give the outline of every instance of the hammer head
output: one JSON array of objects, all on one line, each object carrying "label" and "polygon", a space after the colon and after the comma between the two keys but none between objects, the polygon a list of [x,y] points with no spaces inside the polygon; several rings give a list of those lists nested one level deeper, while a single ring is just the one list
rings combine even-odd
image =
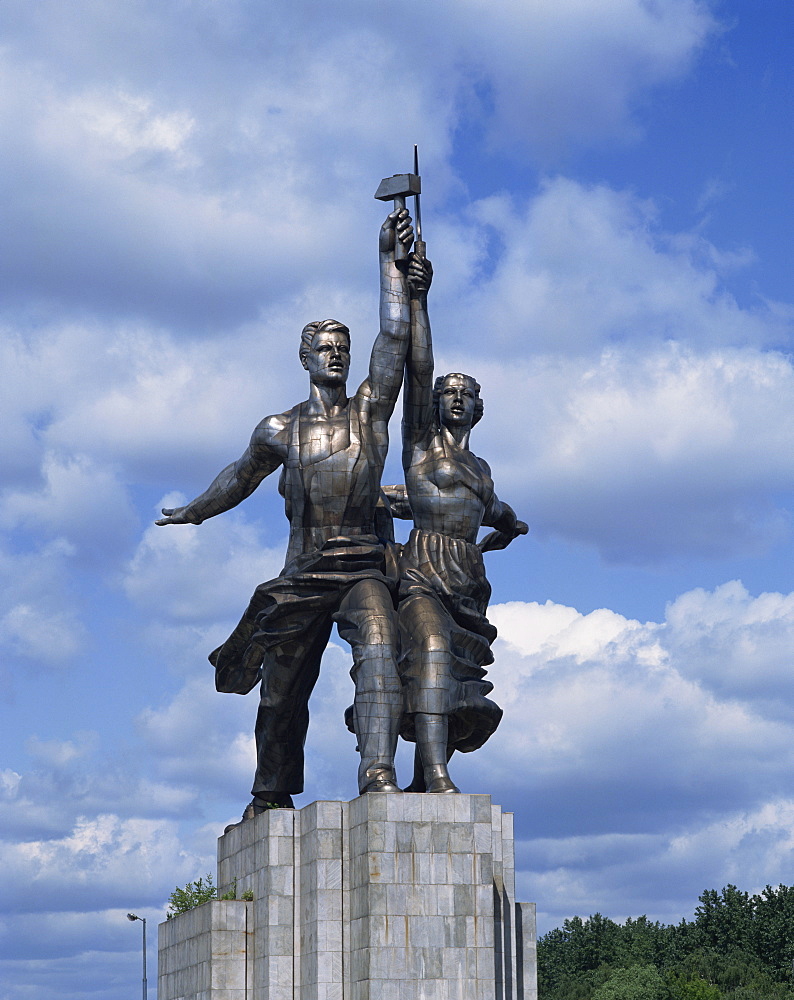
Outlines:
[{"label": "hammer head", "polygon": [[390,201],[397,197],[404,197],[410,195],[421,194],[421,178],[416,174],[397,174],[382,180],[374,196],[377,200]]}]

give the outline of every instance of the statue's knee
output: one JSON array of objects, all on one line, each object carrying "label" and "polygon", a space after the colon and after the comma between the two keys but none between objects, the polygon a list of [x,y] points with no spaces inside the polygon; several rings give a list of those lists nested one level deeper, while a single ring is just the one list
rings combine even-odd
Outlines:
[{"label": "statue's knee", "polygon": [[424,635],[417,644],[423,655],[442,654],[446,654],[449,649],[449,642],[446,636],[439,633]]},{"label": "statue's knee", "polygon": [[397,632],[394,619],[386,616],[372,616],[360,625],[358,631],[363,646],[376,646],[380,647],[387,646],[394,648],[397,642]]}]

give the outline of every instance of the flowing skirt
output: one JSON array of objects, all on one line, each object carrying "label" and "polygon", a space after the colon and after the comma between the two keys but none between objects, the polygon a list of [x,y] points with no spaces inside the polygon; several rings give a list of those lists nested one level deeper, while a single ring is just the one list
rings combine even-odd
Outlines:
[{"label": "flowing skirt", "polygon": [[449,748],[464,752],[479,749],[496,729],[502,717],[502,709],[486,696],[494,689],[483,668],[494,661],[490,646],[498,633],[485,615],[491,590],[485,575],[482,553],[476,544],[441,534],[414,528],[402,551],[399,591],[399,619],[401,642],[399,666],[404,692],[404,716],[400,734],[407,740],[415,741],[414,716],[417,712],[449,716]]}]

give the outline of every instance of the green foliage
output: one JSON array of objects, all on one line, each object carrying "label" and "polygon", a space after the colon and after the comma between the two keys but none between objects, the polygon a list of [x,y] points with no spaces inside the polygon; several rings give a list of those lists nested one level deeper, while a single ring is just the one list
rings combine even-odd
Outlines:
[{"label": "green foliage", "polygon": [[654,965],[633,965],[627,968],[618,968],[605,983],[592,994],[592,1000],[671,1000],[671,994],[668,984]]},{"label": "green foliage", "polygon": [[169,897],[169,908],[167,914],[167,919],[192,909],[210,900],[217,898],[217,890],[214,884],[212,873],[208,873],[205,879],[201,877],[194,882],[190,882],[183,888],[176,888]]},{"label": "green foliage", "polygon": [[754,917],[753,934],[756,953],[768,968],[774,969],[777,978],[788,978],[794,964],[794,888],[781,885],[774,889],[768,884],[762,893],[753,896]]},{"label": "green foliage", "polygon": [[752,936],[753,914],[753,907],[748,893],[740,891],[736,886],[729,884],[719,893],[715,890],[705,890],[700,897],[700,905],[695,909],[697,936],[701,945],[723,952],[735,947],[739,942],[749,942]]},{"label": "green foliage", "polygon": [[552,996],[561,1000],[591,1000],[594,991],[610,977],[612,970],[609,965],[603,965],[596,969],[585,972],[564,973],[557,982],[554,990],[548,994],[539,987],[539,996]]},{"label": "green foliage", "polygon": [[586,919],[575,916],[538,940],[539,1000],[605,1000],[620,997],[643,998],[662,988],[648,969],[654,969],[666,991],[658,995],[670,1000],[794,1000],[794,887],[768,887],[752,896],[731,884],[720,890],[705,890],[700,897],[693,922],[684,920],[678,925],[663,925],[641,917],[618,924],[598,913]]},{"label": "green foliage", "polygon": [[782,984],[770,982],[767,986],[757,982],[755,985],[741,986],[729,994],[729,1000],[791,1000],[794,994],[791,990]]},{"label": "green foliage", "polygon": [[673,979],[671,986],[672,997],[676,1000],[723,1000],[724,995],[719,987],[697,976],[691,979]]},{"label": "green foliage", "polygon": [[237,877],[235,876],[230,890],[226,893],[218,898],[222,900],[237,900]]},{"label": "green foliage", "polygon": [[[205,878],[200,878],[193,882],[189,882],[184,888],[176,888],[169,897],[169,908],[166,915],[167,919],[192,909],[208,901],[219,898],[223,900],[236,900],[238,884],[235,876],[229,891],[219,897],[217,887],[215,887],[212,874],[208,873]],[[249,889],[244,891],[241,896],[241,900],[250,901],[254,899],[253,891]]]}]

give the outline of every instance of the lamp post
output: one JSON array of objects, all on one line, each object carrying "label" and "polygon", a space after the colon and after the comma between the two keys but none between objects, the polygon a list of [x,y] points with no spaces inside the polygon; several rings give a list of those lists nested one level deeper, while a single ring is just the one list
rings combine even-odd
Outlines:
[{"label": "lamp post", "polygon": [[147,978],[146,953],[146,918],[140,917],[132,913],[127,913],[128,920],[133,921],[139,920],[142,921],[142,929],[143,933],[142,938],[143,969],[142,986],[142,1000],[147,1000],[148,995]]}]

